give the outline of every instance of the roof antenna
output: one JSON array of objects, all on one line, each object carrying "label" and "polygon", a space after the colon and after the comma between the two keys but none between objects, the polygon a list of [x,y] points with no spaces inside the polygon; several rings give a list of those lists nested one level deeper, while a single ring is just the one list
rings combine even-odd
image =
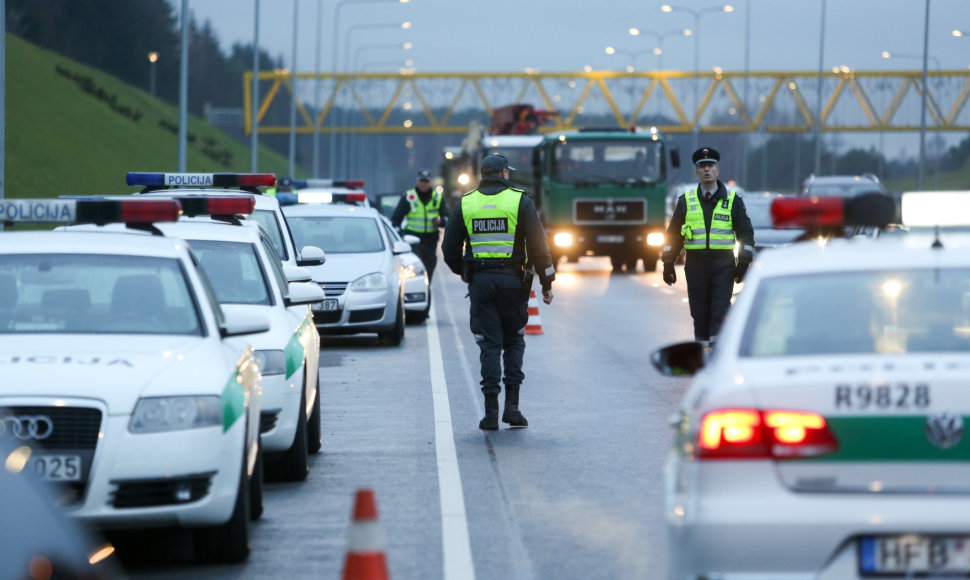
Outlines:
[{"label": "roof antenna", "polygon": [[941,229],[939,225],[934,226],[935,238],[933,244],[932,242],[931,248],[938,249],[943,248],[943,245],[940,239],[940,233]]}]

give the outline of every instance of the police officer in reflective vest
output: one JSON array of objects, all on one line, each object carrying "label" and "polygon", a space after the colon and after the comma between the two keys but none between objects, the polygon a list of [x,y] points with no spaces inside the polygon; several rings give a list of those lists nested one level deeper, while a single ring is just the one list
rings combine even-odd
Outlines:
[{"label": "police officer in reflective vest", "polygon": [[403,194],[391,218],[392,225],[400,231],[403,220],[407,217],[407,224],[401,232],[404,235],[413,235],[419,238],[419,244],[412,244],[412,251],[422,260],[428,275],[429,283],[432,278],[437,263],[437,247],[439,239],[439,227],[443,227],[447,209],[443,204],[442,195],[432,187],[430,171],[422,170],[417,175],[416,186]]},{"label": "police officer in reflective vest", "polygon": [[528,318],[528,305],[534,274],[538,273],[544,302],[549,305],[553,298],[551,286],[555,275],[545,234],[532,199],[522,191],[509,186],[509,172],[514,170],[503,155],[491,154],[481,162],[481,180],[476,190],[464,194],[449,218],[442,245],[445,263],[468,284],[470,301],[470,327],[480,350],[481,383],[485,401],[485,415],[478,427],[484,430],[497,430],[499,425],[499,405],[500,381],[505,384],[505,402],[502,421],[513,427],[526,427],[529,423],[518,408],[520,386],[524,379],[522,365],[525,347],[524,333]]},{"label": "police officer in reflective vest", "polygon": [[[740,282],[753,258],[754,246],[754,232],[742,199],[733,191],[729,191],[718,178],[720,154],[714,148],[705,147],[695,151],[692,157],[699,182],[698,187],[680,196],[666,232],[666,244],[662,253],[664,282],[669,286],[676,282],[674,264],[682,248],[686,250],[685,272],[690,310],[693,319],[695,340],[707,345],[713,345],[729,307],[735,281]],[[742,244],[736,261],[734,251],[736,241]]]}]

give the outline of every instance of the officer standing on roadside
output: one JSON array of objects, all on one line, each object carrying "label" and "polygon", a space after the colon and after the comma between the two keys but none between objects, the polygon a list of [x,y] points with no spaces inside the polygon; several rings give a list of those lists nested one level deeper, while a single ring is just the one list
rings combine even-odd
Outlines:
[{"label": "officer standing on roadside", "polygon": [[510,171],[514,170],[503,155],[493,154],[483,158],[480,171],[481,179],[477,189],[464,195],[454,209],[446,227],[442,247],[445,263],[468,284],[470,301],[470,327],[480,350],[481,382],[485,403],[485,415],[478,427],[484,430],[498,430],[500,381],[504,381],[506,395],[502,421],[513,427],[525,427],[529,424],[518,408],[520,386],[524,378],[522,365],[525,347],[524,332],[528,319],[528,303],[534,275],[538,273],[544,302],[549,305],[553,299],[551,286],[555,275],[545,234],[532,199],[522,191],[509,186]]},{"label": "officer standing on roadside", "polygon": [[[404,235],[413,235],[419,238],[419,244],[412,244],[412,251],[420,258],[426,269],[430,283],[437,263],[437,247],[439,239],[439,228],[445,224],[442,216],[448,215],[443,202],[442,195],[432,187],[430,171],[422,170],[417,175],[416,186],[403,194],[391,218],[392,225]],[[406,216],[407,225],[402,231],[400,226]]]},{"label": "officer standing on roadside", "polygon": [[[720,328],[729,307],[735,281],[741,281],[753,258],[754,246],[754,232],[742,199],[733,191],[729,191],[718,178],[720,154],[714,148],[704,147],[694,152],[692,157],[699,182],[698,187],[680,196],[666,232],[666,243],[662,253],[664,282],[669,286],[676,282],[674,264],[682,248],[686,250],[685,272],[690,310],[693,319],[695,340],[709,346],[714,344]],[[736,239],[741,243],[741,248],[736,262],[734,252]]]}]

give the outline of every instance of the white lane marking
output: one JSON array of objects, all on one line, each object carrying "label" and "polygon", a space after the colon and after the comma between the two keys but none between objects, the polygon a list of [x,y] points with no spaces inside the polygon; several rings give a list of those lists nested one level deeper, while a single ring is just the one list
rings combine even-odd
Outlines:
[{"label": "white lane marking", "polygon": [[431,380],[435,421],[435,442],[442,523],[442,537],[444,580],[475,580],[475,574],[470,544],[467,520],[453,430],[440,341],[437,325],[436,308],[433,302],[427,324],[428,334]]}]

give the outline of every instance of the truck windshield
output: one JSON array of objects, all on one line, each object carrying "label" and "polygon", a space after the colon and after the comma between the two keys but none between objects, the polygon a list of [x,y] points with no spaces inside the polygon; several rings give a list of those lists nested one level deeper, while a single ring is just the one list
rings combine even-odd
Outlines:
[{"label": "truck windshield", "polygon": [[662,147],[659,141],[604,140],[577,140],[558,143],[553,153],[553,180],[562,183],[630,183],[647,182],[656,183],[662,180]]}]

